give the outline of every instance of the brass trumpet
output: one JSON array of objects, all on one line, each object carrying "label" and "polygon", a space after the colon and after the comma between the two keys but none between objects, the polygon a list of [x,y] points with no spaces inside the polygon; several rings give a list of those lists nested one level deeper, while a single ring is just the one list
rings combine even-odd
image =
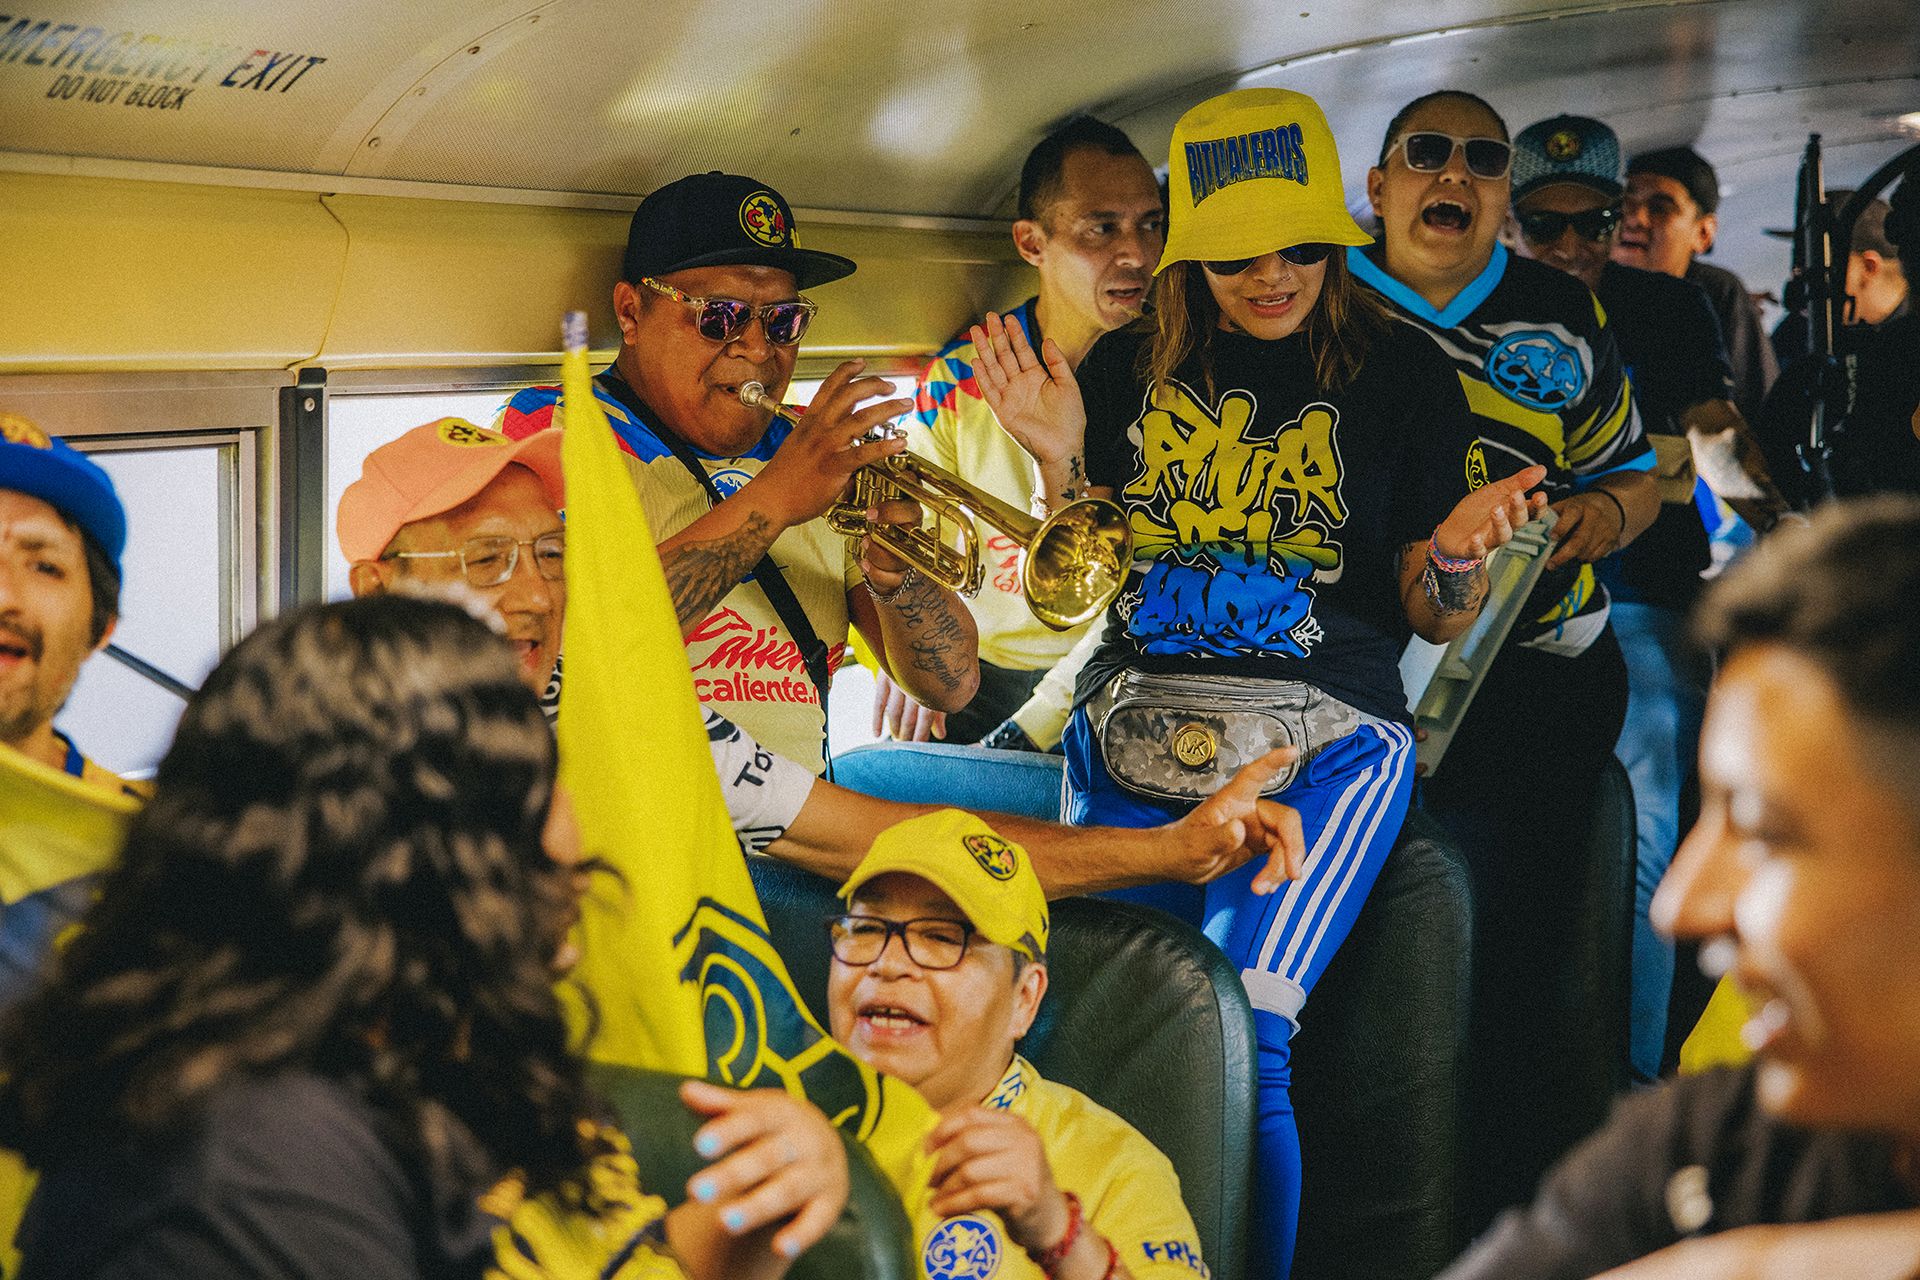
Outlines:
[{"label": "brass trumpet", "polygon": [[[1021,582],[1024,599],[1036,618],[1053,630],[1066,630],[1099,615],[1122,589],[1131,560],[1132,536],[1124,511],[1106,499],[1087,498],[1072,502],[1044,520],[1017,509],[917,455],[905,451],[856,470],[851,498],[835,502],[824,514],[830,528],[851,540],[869,537],[935,583],[970,597],[982,587],[984,566],[973,521],[976,517],[1022,547]],[[886,501],[903,498],[917,502],[932,520],[923,525],[869,524],[864,513]],[[739,387],[739,399],[797,424],[799,415],[767,394],[762,384],[753,380]]]}]

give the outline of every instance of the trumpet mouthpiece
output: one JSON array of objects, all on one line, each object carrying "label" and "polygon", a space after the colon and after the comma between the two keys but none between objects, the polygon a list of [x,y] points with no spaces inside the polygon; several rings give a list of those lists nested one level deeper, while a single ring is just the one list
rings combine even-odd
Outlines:
[{"label": "trumpet mouthpiece", "polygon": [[760,407],[767,398],[764,386],[760,381],[749,381],[742,384],[738,390],[738,398],[744,404],[750,407]]}]

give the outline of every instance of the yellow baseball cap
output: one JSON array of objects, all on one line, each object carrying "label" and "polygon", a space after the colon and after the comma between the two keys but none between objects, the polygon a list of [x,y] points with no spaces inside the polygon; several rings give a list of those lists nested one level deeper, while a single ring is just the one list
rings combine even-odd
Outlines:
[{"label": "yellow baseball cap", "polygon": [[1317,102],[1302,93],[1276,88],[1253,88],[1221,94],[1190,109],[1174,127],[1169,158],[1170,230],[1156,274],[1174,262],[1245,259],[1306,243],[1361,246],[1373,242],[1348,213],[1335,139]]},{"label": "yellow baseball cap", "polygon": [[1025,848],[998,835],[980,818],[953,808],[900,822],[881,833],[839,892],[842,899],[851,899],[863,885],[881,875],[897,872],[915,875],[933,884],[952,899],[980,935],[1038,961],[1044,959],[1049,930],[1049,915],[1044,893]]}]

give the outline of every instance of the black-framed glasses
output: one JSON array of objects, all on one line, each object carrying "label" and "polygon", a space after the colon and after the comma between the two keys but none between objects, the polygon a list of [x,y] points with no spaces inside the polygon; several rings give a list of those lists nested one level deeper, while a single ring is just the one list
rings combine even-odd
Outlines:
[{"label": "black-framed glasses", "polygon": [[962,962],[975,929],[969,923],[943,918],[920,918],[904,921],[894,921],[872,916],[851,914],[829,917],[826,922],[832,954],[844,964],[863,967],[877,962],[894,936],[900,936],[909,960],[927,970],[952,969]]},{"label": "black-framed glasses", "polygon": [[1559,239],[1569,226],[1581,237],[1591,242],[1597,242],[1614,235],[1622,219],[1622,206],[1617,203],[1608,206],[1572,213],[1545,210],[1515,213],[1522,234],[1530,243],[1549,244]]},{"label": "black-framed glasses", "polygon": [[[1329,243],[1309,242],[1286,247],[1276,251],[1283,260],[1295,266],[1311,266],[1325,261],[1337,247]],[[1220,276],[1232,276],[1244,273],[1259,257],[1229,260],[1204,260],[1202,265],[1209,273]]]},{"label": "black-framed glasses", "polygon": [[491,587],[507,582],[515,572],[521,547],[530,547],[534,566],[541,577],[550,581],[564,580],[565,531],[553,531],[530,540],[518,540],[502,535],[471,538],[456,550],[390,552],[384,559],[431,559],[457,557],[467,582],[474,587]]},{"label": "black-framed glasses", "polygon": [[759,305],[728,297],[690,295],[669,284],[644,276],[639,283],[663,295],[697,309],[696,329],[703,338],[720,343],[731,342],[743,334],[756,317],[761,320],[768,342],[777,346],[793,345],[800,341],[817,311],[817,305],[809,299],[800,298]]},{"label": "black-framed glasses", "polygon": [[1409,170],[1423,173],[1439,172],[1445,168],[1457,148],[1463,149],[1468,173],[1483,179],[1498,180],[1510,172],[1513,152],[1511,144],[1501,139],[1489,137],[1462,137],[1434,131],[1420,131],[1403,135],[1399,146]]}]

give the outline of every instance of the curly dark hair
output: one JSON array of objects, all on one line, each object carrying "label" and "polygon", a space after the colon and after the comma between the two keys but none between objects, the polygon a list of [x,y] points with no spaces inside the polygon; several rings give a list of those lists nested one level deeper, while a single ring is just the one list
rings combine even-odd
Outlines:
[{"label": "curly dark hair", "polygon": [[479,1191],[510,1168],[523,1169],[530,1190],[579,1190],[586,1160],[579,1122],[598,1113],[573,1055],[549,965],[566,928],[568,879],[541,845],[556,770],[553,738],[507,647],[471,616],[448,604],[390,596],[300,609],[260,628],[229,653],[187,708],[148,807],[133,822],[122,859],[45,987],[13,1011],[0,1031],[0,1141],[39,1165],[76,1145],[167,1131],[188,1121],[210,1092],[231,1075],[302,1067],[346,1085],[376,1112],[384,1140],[440,1186]]}]

